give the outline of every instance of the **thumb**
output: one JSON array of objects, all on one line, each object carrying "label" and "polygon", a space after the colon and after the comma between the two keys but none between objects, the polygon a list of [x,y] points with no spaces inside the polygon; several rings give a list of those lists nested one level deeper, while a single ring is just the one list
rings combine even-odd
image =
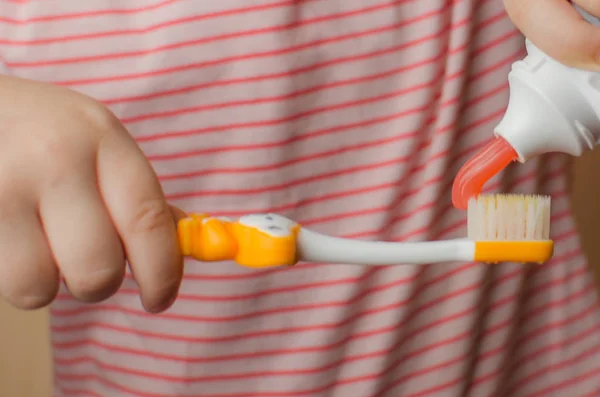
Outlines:
[{"label": "thumb", "polygon": [[169,209],[173,218],[175,222],[176,223],[183,218],[185,218],[187,216],[186,212],[177,207],[173,206],[174,205],[169,205]]},{"label": "thumb", "polygon": [[[589,70],[600,70],[600,28],[584,20],[569,2],[565,0],[504,0],[506,11],[519,30],[533,43],[549,56],[566,65]],[[588,7],[592,2],[584,0],[574,2],[591,13],[597,13],[598,10]]]}]

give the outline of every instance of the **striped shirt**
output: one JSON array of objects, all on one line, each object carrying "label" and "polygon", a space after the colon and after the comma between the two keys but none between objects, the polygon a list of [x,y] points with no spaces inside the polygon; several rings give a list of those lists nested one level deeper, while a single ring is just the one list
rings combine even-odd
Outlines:
[{"label": "striped shirt", "polygon": [[[4,73],[64,85],[102,101],[122,120],[152,163],[170,201],[184,209],[232,217],[254,212],[275,211],[323,233],[357,238],[413,241],[459,237],[465,235],[465,213],[451,208],[450,185],[460,165],[489,139],[508,102],[507,74],[512,62],[524,56],[524,41],[505,14],[501,0],[84,0],[0,0],[0,54]],[[419,266],[364,267],[323,264],[302,264],[290,269],[250,270],[228,263],[187,262],[179,299],[167,313],[152,316],[143,311],[130,273],[117,295],[98,305],[80,304],[62,290],[51,310],[56,397],[287,397],[306,396],[345,397],[500,396],[527,397],[600,395],[600,318],[596,293],[570,212],[563,157],[551,156],[513,167],[489,183],[488,190],[547,193],[553,196],[552,236],[556,243],[555,259],[543,267],[504,264],[496,266],[467,263]]]}]

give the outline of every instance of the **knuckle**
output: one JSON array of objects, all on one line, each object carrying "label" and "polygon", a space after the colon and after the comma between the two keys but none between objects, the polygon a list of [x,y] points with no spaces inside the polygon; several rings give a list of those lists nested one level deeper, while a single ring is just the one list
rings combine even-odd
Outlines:
[{"label": "knuckle", "polygon": [[44,160],[49,165],[60,164],[64,163],[66,158],[65,153],[66,150],[69,146],[69,138],[67,134],[56,132],[51,130],[46,133],[33,134],[29,142],[29,150],[33,152],[33,157]]},{"label": "knuckle", "polygon": [[120,123],[115,115],[107,107],[96,101],[91,99],[85,98],[78,107],[77,111],[82,120],[102,130],[119,125]]},{"label": "knuckle", "polygon": [[61,183],[72,176],[77,170],[82,168],[81,165],[94,160],[89,156],[90,150],[85,150],[86,144],[83,142],[81,137],[73,139],[72,134],[65,130],[49,130],[44,133],[33,134],[28,144],[27,153],[20,161],[31,161],[37,166],[35,167],[44,171],[40,175],[44,176],[43,182],[45,185],[54,186]]},{"label": "knuckle", "polygon": [[138,210],[134,215],[130,223],[130,231],[135,234],[141,234],[150,232],[164,227],[169,224],[172,220],[169,209],[163,199],[154,199],[152,200],[147,200],[138,206]]},{"label": "knuckle", "polygon": [[88,302],[97,302],[105,299],[111,296],[117,291],[121,284],[124,277],[125,270],[124,266],[113,266],[79,273],[76,275],[72,275],[66,278],[66,283],[69,290],[74,296],[80,300]]}]

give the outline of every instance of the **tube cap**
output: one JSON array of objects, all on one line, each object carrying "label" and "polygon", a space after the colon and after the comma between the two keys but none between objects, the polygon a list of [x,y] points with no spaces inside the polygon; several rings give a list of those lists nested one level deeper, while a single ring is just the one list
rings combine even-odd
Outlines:
[{"label": "tube cap", "polygon": [[529,54],[525,59],[514,64],[508,78],[510,89],[509,103],[503,118],[494,130],[495,135],[503,137],[515,150],[521,163],[544,153],[557,152],[564,153],[574,156],[579,156],[587,149],[593,148],[600,133],[600,120],[594,107],[600,98],[600,92],[593,82],[597,74],[592,72],[571,68],[551,59],[529,42],[527,46]]}]

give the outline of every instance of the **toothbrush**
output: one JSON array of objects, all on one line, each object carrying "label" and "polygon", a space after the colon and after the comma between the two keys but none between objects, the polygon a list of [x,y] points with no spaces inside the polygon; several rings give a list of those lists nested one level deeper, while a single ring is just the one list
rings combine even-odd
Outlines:
[{"label": "toothbrush", "polygon": [[367,265],[397,265],[439,263],[456,261],[541,263],[548,261],[553,255],[553,242],[549,239],[551,198],[546,196],[508,195],[484,195],[470,199],[468,209],[468,238],[460,239],[419,242],[398,242],[368,241],[328,236],[303,227],[292,220],[277,214],[254,214],[243,216],[236,221],[202,214],[192,214],[178,221],[178,233],[182,255],[202,261],[216,261],[233,260],[244,267],[261,268],[295,265],[299,261],[310,262]]}]

